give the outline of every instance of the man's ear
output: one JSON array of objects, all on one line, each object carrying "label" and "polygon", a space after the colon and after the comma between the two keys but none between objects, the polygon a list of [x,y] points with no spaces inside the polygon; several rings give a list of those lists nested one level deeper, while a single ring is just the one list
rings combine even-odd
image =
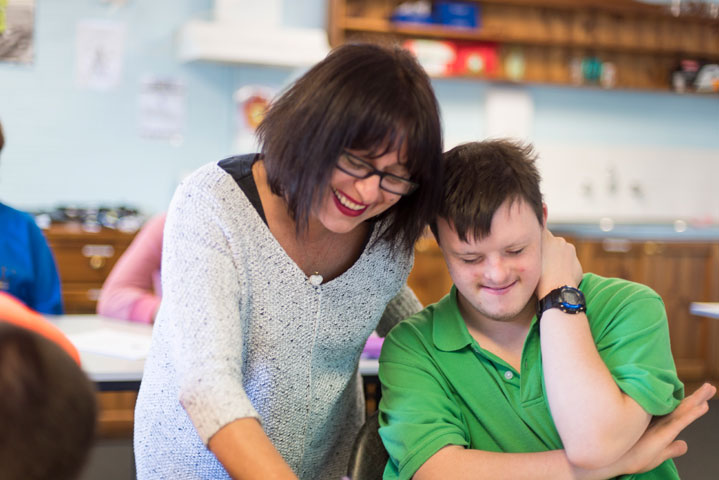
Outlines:
[{"label": "man's ear", "polygon": [[547,226],[548,211],[546,203],[543,202],[542,205],[543,214],[543,218],[542,227],[544,228],[548,227]]}]

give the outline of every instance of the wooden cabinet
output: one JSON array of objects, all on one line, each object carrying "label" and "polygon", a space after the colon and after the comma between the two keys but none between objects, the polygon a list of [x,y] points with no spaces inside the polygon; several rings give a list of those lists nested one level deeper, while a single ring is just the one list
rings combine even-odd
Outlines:
[{"label": "wooden cabinet", "polygon": [[654,289],[663,299],[666,307],[673,353],[679,376],[687,384],[689,391],[705,380],[717,381],[719,377],[719,326],[716,320],[689,314],[690,303],[696,301],[719,302],[719,243],[703,242],[635,241],[624,239],[590,240],[574,240],[578,256],[585,270],[604,276],[623,278],[645,284]]},{"label": "wooden cabinet", "polygon": [[55,257],[61,281],[65,312],[69,314],[80,313],[95,313],[97,301],[102,284],[117,260],[134,238],[134,233],[127,233],[109,229],[103,229],[97,232],[86,232],[77,224],[54,225],[44,232]]},{"label": "wooden cabinet", "polygon": [[[689,59],[719,62],[719,19],[701,15],[683,14],[677,17],[670,14],[666,6],[655,5],[629,0],[485,0],[471,3],[479,4],[479,27],[475,29],[391,22],[390,16],[401,0],[330,0],[328,23],[330,43],[334,46],[350,41],[367,41],[379,43],[396,43],[411,39],[445,40],[462,44],[482,43],[498,47],[498,70],[493,73],[484,72],[472,75],[480,78],[561,84],[578,84],[577,76],[583,73],[582,59],[597,59],[602,65],[611,64],[614,70],[613,87],[670,90],[670,73],[681,60]],[[518,55],[522,64],[522,73],[518,77],[516,70]]]},{"label": "wooden cabinet", "polygon": [[[84,230],[77,224],[52,225],[44,232],[55,258],[60,276],[65,314],[94,314],[100,290],[105,279],[118,259],[129,245],[135,234],[108,229],[103,229],[97,232],[89,232]],[[98,435],[104,438],[131,438],[133,429],[134,408],[137,392],[97,392],[97,400],[99,408],[98,421]]]},{"label": "wooden cabinet", "polygon": [[433,236],[429,234],[420,239],[415,246],[415,264],[408,278],[408,284],[413,290],[422,304],[426,306],[439,300],[448,293],[452,285],[452,281],[448,271],[441,252]]}]

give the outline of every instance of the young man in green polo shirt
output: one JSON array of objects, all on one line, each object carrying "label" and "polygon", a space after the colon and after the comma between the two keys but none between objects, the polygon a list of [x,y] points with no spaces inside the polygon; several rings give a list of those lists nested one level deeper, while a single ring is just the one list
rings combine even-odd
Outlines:
[{"label": "young man in green polo shirt", "polygon": [[[445,154],[445,194],[437,221],[432,227],[455,285],[446,297],[395,327],[385,341],[380,359],[379,375],[384,389],[380,407],[380,434],[390,455],[384,478],[552,478],[609,478],[626,473],[646,472],[625,478],[678,479],[672,458],[685,452],[685,444],[673,441],[679,431],[704,412],[715,388],[707,384],[679,405],[684,393],[672,359],[665,309],[659,295],[643,285],[582,272],[573,246],[546,230],[547,211],[539,187],[540,180],[531,147],[498,140],[461,145]],[[674,412],[657,423],[650,420]]]}]

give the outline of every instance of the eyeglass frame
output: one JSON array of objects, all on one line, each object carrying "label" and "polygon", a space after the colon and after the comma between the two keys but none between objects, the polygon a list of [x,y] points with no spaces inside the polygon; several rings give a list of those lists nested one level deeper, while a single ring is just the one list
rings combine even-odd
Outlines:
[{"label": "eyeglass frame", "polygon": [[[416,191],[419,187],[421,185],[407,178],[401,177],[388,172],[384,172],[375,168],[374,166],[360,157],[345,150],[342,153],[353,160],[366,166],[370,170],[365,176],[359,176],[342,168],[339,164],[339,160],[335,165],[340,171],[357,179],[366,179],[374,175],[378,175],[380,177],[379,188],[395,195],[406,196],[410,195]],[[384,177],[392,177],[408,184],[409,184],[409,190],[404,193],[395,192],[388,189],[381,184]]]}]

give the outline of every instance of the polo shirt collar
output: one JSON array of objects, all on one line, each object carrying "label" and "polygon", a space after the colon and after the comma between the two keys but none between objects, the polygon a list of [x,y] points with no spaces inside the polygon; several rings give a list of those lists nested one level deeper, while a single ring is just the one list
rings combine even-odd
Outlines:
[{"label": "polo shirt collar", "polygon": [[436,348],[443,351],[457,351],[471,344],[473,340],[460,313],[457,302],[457,291],[455,286],[452,286],[450,293],[437,303],[434,313],[433,326],[433,341]]}]

